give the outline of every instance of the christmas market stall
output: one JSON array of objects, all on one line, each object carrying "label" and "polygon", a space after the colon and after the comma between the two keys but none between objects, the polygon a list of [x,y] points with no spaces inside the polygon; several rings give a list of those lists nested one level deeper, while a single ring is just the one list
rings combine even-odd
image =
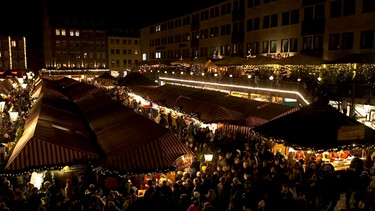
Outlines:
[{"label": "christmas market stall", "polygon": [[130,72],[130,73],[125,76],[125,77],[118,79],[117,83],[119,87],[120,86],[124,86],[126,87],[135,86],[158,86],[158,84],[145,76],[138,72]]},{"label": "christmas market stall", "polygon": [[82,163],[86,163],[99,160],[101,156],[100,151],[92,140],[90,132],[85,126],[79,114],[78,107],[72,102],[63,98],[45,93],[34,103],[25,122],[23,134],[22,135],[11,150],[7,163],[3,173],[20,173],[32,171],[42,171],[48,169],[58,169],[68,165],[76,165]]},{"label": "christmas market stall", "polygon": [[273,141],[280,151],[286,155],[290,153],[301,155],[293,157],[297,160],[306,158],[302,154],[313,152],[317,155],[321,156],[324,161],[328,162],[334,166],[336,170],[347,168],[353,156],[338,157],[341,152],[351,152],[348,154],[353,155],[357,153],[364,159],[369,156],[375,143],[375,131],[354,119],[342,113],[330,105],[327,100],[320,99],[315,102],[307,106],[299,108],[298,110],[289,114],[272,120],[266,123],[253,128],[256,133]]}]

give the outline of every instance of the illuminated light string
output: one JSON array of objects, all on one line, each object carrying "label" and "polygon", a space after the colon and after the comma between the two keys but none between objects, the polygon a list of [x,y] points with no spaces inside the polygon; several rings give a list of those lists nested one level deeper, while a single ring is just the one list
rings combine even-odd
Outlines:
[{"label": "illuminated light string", "polygon": [[296,91],[290,91],[278,89],[268,88],[263,88],[248,86],[243,86],[228,84],[215,83],[207,82],[202,82],[191,80],[187,80],[177,79],[165,77],[159,77],[160,80],[172,81],[179,82],[185,82],[197,84],[211,85],[223,87],[242,88],[242,89],[255,90],[268,91],[282,93],[294,94],[299,96],[307,105],[310,104],[304,97],[302,94]]}]

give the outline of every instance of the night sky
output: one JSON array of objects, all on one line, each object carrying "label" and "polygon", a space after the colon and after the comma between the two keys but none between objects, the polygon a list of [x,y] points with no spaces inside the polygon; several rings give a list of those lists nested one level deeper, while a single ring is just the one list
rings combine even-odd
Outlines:
[{"label": "night sky", "polygon": [[6,0],[2,3],[2,9],[0,13],[0,35],[19,35],[26,36],[27,44],[29,51],[35,53],[28,56],[35,57],[29,64],[30,68],[44,66],[40,58],[42,54],[41,50],[43,22],[43,13],[44,3],[57,14],[71,15],[76,17],[81,16],[86,19],[93,17],[98,20],[111,21],[115,21],[125,27],[137,29],[161,22],[172,18],[182,16],[191,12],[222,2],[227,0],[176,0],[178,1],[164,0],[153,1],[147,0],[126,1],[110,0],[106,0],[99,4],[95,1],[89,0],[30,0],[26,1],[10,0]]}]

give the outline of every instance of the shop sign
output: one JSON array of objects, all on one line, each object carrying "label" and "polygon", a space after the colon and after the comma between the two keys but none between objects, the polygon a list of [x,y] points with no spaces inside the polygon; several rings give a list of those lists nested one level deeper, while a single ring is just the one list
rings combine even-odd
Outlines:
[{"label": "shop sign", "polygon": [[340,141],[359,140],[364,139],[365,137],[365,125],[357,125],[353,126],[341,126],[340,130],[339,128],[338,131],[338,136],[337,140]]}]

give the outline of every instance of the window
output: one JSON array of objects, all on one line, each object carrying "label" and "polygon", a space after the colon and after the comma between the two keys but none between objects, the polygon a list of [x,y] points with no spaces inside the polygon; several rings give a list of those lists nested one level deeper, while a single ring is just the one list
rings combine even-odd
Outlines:
[{"label": "window", "polygon": [[312,37],[310,36],[306,36],[308,37],[304,37],[303,40],[303,50],[309,49],[308,50],[312,49]]},{"label": "window", "polygon": [[290,52],[297,52],[298,50],[298,39],[296,38],[291,38],[290,41]]},{"label": "window", "polygon": [[375,12],[375,1],[373,0],[363,0],[362,3],[362,12],[365,13],[371,12]]},{"label": "window", "polygon": [[345,50],[348,49],[352,49],[353,47],[353,41],[354,33],[352,32],[345,32],[347,33],[342,33],[341,48],[341,49]]},{"label": "window", "polygon": [[11,43],[11,47],[16,47],[17,45],[16,46],[16,41],[12,40]]},{"label": "window", "polygon": [[289,46],[288,39],[282,39],[281,42],[281,52],[283,53],[284,52],[288,52],[289,50]]},{"label": "window", "polygon": [[340,49],[340,34],[338,33],[334,34],[330,34],[329,37],[329,50],[336,50]]},{"label": "window", "polygon": [[283,12],[282,15],[282,26],[289,25],[290,19],[290,12],[289,11],[287,12]]},{"label": "window", "polygon": [[318,35],[314,37],[314,41],[313,46],[314,44],[314,49],[322,49],[323,47],[323,35]]},{"label": "window", "polygon": [[251,8],[254,7],[254,0],[247,0],[247,8]]},{"label": "window", "polygon": [[271,27],[277,27],[278,25],[278,14],[275,14],[271,15]]},{"label": "window", "polygon": [[314,17],[313,8],[314,7],[311,6],[304,8],[304,21],[309,21],[313,20]]},{"label": "window", "polygon": [[343,16],[346,16],[355,15],[355,11],[356,7],[355,0],[344,0],[343,5]]},{"label": "window", "polygon": [[341,15],[341,4],[342,4],[341,0],[335,0],[337,1],[332,1],[331,4],[330,16],[331,18],[340,17]]},{"label": "window", "polygon": [[66,30],[64,29],[61,30],[61,35],[64,36],[66,36]]},{"label": "window", "polygon": [[74,35],[74,30],[69,30],[69,35],[73,37]]},{"label": "window", "polygon": [[277,41],[276,40],[272,40],[271,42],[270,40],[270,53],[276,53],[277,47]]},{"label": "window", "polygon": [[262,52],[263,53],[268,53],[269,51],[269,41],[263,41]]},{"label": "window", "polygon": [[259,42],[253,42],[252,55],[255,55],[259,53]]},{"label": "window", "polygon": [[368,30],[366,31],[362,31],[361,33],[360,48],[363,49],[370,49],[374,47],[374,30]]},{"label": "window", "polygon": [[79,30],[75,30],[75,36],[78,37],[80,36],[80,31]]},{"label": "window", "polygon": [[292,10],[291,13],[291,21],[290,19],[291,24],[298,24],[299,22],[299,10]]},{"label": "window", "polygon": [[259,30],[260,28],[260,18],[258,17],[259,18],[254,18],[254,30]]},{"label": "window", "polygon": [[253,19],[248,19],[247,22],[247,31],[252,31],[253,27]]},{"label": "window", "polygon": [[55,31],[55,35],[58,36],[62,35],[61,34],[60,31],[60,29],[56,29]]},{"label": "window", "polygon": [[270,16],[264,16],[263,19],[263,29],[269,28],[270,26]]},{"label": "window", "polygon": [[323,4],[318,4],[320,5],[316,5],[315,8],[314,19],[321,19],[325,17],[325,5]]}]

